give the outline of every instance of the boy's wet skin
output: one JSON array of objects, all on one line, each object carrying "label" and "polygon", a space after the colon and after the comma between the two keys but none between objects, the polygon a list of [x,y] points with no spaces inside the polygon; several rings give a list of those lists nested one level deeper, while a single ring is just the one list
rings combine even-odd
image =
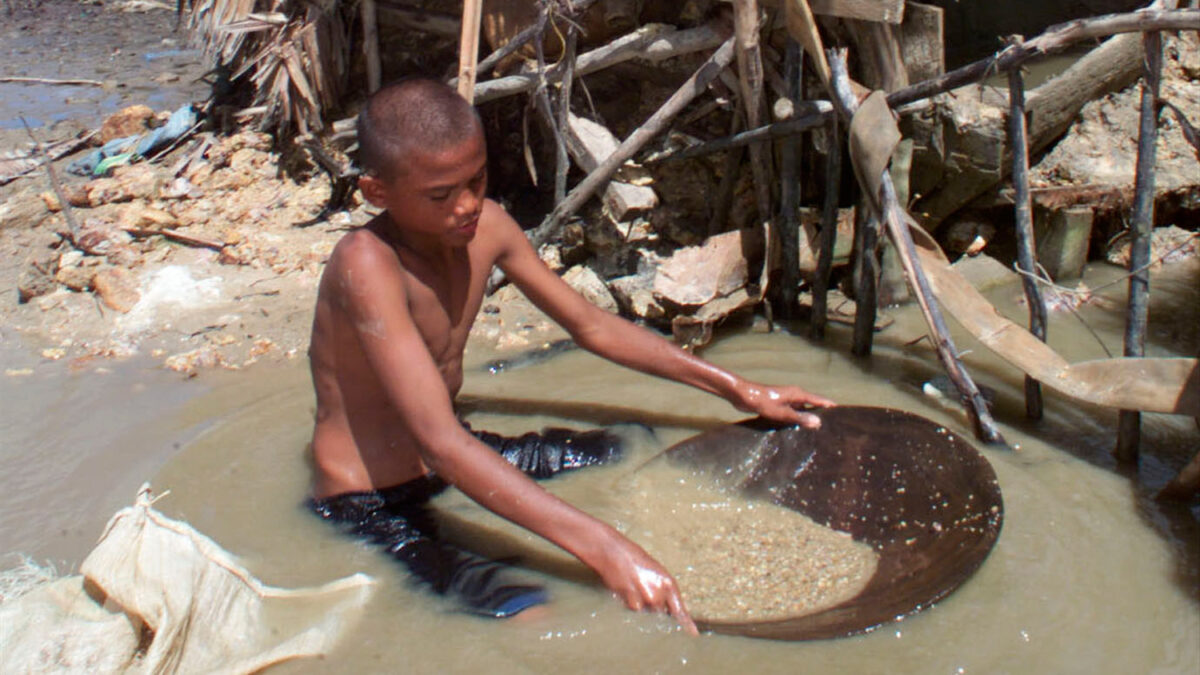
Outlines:
[{"label": "boy's wet skin", "polygon": [[[530,300],[565,328],[580,346],[620,364],[720,395],[742,410],[780,421],[816,426],[818,418],[797,408],[833,403],[796,387],[770,387],[752,383],[687,353],[659,337],[591,305],[543,265],[519,227],[498,204],[484,198],[487,182],[485,145],[481,126],[472,111],[464,118],[461,98],[448,103],[439,83],[425,81],[396,94],[402,119],[424,95],[464,121],[455,137],[408,138],[421,135],[411,129],[380,145],[359,184],[366,199],[386,212],[342,239],[331,255],[320,284],[310,354],[318,405],[312,445],[316,470],[312,496],[320,498],[397,486],[432,472],[490,510],[559,545],[589,566],[631,608],[671,612],[689,632],[695,633],[672,576],[639,547],[612,528],[551,495],[468,432],[455,416],[453,400],[462,385],[462,354],[493,266],[499,266]],[[395,88],[374,95],[373,102],[400,90]]]}]

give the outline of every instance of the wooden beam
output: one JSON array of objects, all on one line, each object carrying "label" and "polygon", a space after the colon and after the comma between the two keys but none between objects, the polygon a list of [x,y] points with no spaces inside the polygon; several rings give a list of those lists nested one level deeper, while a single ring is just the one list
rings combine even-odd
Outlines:
[{"label": "wooden beam", "polygon": [[893,24],[898,24],[903,21],[905,13],[905,0],[809,0],[809,4],[814,14],[825,15]]}]

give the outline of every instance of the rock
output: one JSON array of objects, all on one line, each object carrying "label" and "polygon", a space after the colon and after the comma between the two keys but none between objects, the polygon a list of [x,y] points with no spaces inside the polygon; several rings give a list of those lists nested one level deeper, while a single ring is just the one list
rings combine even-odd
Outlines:
[{"label": "rock", "polygon": [[602,280],[590,269],[582,265],[577,265],[566,272],[562,277],[565,282],[577,291],[593,304],[610,313],[618,313],[619,309],[616,301]]},{"label": "rock", "polygon": [[97,270],[93,267],[86,267],[78,265],[71,265],[59,268],[54,277],[57,282],[70,289],[79,292],[83,292],[91,289],[93,285],[93,281]]},{"label": "rock", "polygon": [[538,253],[540,258],[547,267],[556,273],[561,273],[565,266],[562,259],[562,251],[560,246],[548,244],[542,247]]},{"label": "rock", "polygon": [[92,281],[96,292],[107,306],[115,310],[124,313],[128,313],[141,298],[136,277],[128,270],[121,267],[107,267],[97,271]]},{"label": "rock", "polygon": [[156,199],[167,181],[154,167],[147,164],[136,164],[115,168],[113,178],[117,180],[127,194],[133,199]]},{"label": "rock", "polygon": [[59,257],[56,269],[56,271],[68,267],[78,266],[82,260],[84,254],[78,250],[70,250],[65,252]]},{"label": "rock", "polygon": [[749,278],[746,257],[743,251],[743,231],[736,230],[727,233],[710,237],[702,245],[680,249],[658,266],[653,285],[653,293],[659,298],[680,306],[697,306],[706,304],[716,298],[725,296],[744,286]]},{"label": "rock", "polygon": [[63,208],[56,194],[51,191],[44,191],[38,195],[44,202],[48,211],[55,214]]},{"label": "rock", "polygon": [[665,318],[666,314],[665,310],[655,297],[652,288],[653,276],[641,274],[621,277],[610,280],[608,287],[623,309],[628,313],[643,319],[653,320]]},{"label": "rock", "polygon": [[100,142],[103,144],[115,139],[122,138],[143,133],[149,129],[149,122],[154,116],[154,111],[147,106],[141,104],[128,107],[108,117],[103,123],[99,132]]},{"label": "rock", "polygon": [[45,295],[54,291],[57,286],[54,279],[33,265],[29,265],[19,274],[17,286],[19,304],[24,304],[35,298]]},{"label": "rock", "polygon": [[955,222],[946,229],[945,240],[946,249],[951,252],[971,256],[978,255],[995,236],[995,227],[976,218],[966,218]]},{"label": "rock", "polygon": [[135,202],[124,208],[118,217],[118,226],[122,228],[147,229],[161,230],[177,227],[180,223],[174,216],[163,210],[151,207],[143,202]]}]

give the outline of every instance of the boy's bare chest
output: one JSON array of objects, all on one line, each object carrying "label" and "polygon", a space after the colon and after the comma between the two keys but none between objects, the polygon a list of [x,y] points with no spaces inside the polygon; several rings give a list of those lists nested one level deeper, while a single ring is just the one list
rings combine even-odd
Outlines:
[{"label": "boy's bare chest", "polygon": [[482,300],[483,284],[477,280],[469,265],[465,263],[446,274],[429,275],[417,273],[411,274],[408,292],[409,310],[416,326],[435,361],[441,366],[460,361],[466,341]]}]

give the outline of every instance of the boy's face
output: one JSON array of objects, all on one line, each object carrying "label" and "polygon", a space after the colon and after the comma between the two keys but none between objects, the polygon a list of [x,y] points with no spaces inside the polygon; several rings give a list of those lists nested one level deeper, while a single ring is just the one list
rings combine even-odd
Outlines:
[{"label": "boy's face", "polygon": [[463,247],[473,239],[482,209],[487,180],[486,165],[486,145],[480,130],[464,142],[443,150],[412,149],[386,176],[362,176],[359,183],[365,197],[374,205],[387,209],[392,220],[403,233],[438,242],[449,247]]}]

